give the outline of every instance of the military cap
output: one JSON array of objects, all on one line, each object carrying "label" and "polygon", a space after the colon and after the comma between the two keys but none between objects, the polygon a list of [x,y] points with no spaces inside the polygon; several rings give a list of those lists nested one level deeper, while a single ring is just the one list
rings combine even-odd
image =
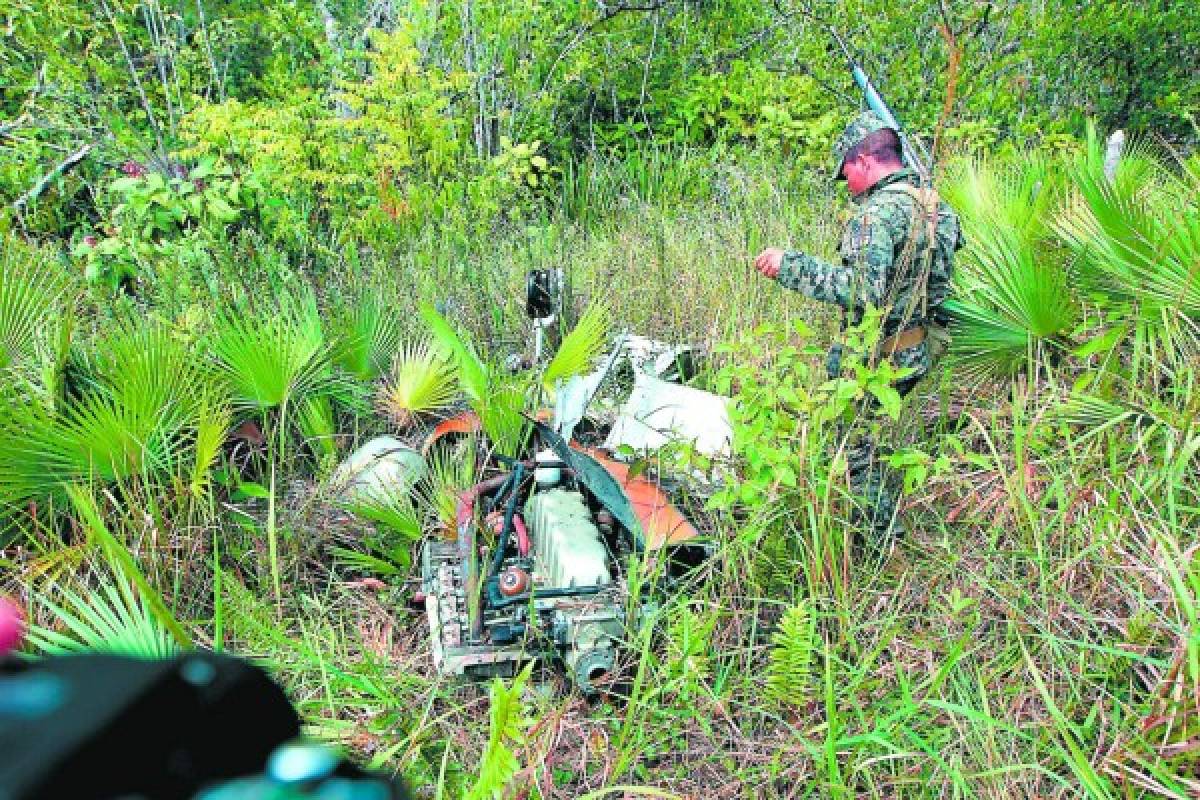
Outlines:
[{"label": "military cap", "polygon": [[869,110],[863,112],[850,122],[843,132],[834,143],[832,155],[832,177],[836,180],[843,179],[842,170],[846,154],[853,148],[859,144],[870,134],[885,128],[895,130],[891,125],[887,124],[877,112]]}]

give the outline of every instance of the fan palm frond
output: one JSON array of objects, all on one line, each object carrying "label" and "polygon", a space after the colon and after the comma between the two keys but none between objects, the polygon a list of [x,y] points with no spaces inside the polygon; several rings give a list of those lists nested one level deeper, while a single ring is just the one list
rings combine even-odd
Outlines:
[{"label": "fan palm frond", "polygon": [[197,440],[195,433],[212,404],[220,405],[190,344],[175,337],[163,327],[126,324],[102,341],[95,355],[84,363],[86,389],[81,397],[58,408],[36,402],[12,403],[0,408],[0,503],[17,503],[33,498],[60,494],[67,484],[80,481],[122,482],[131,479],[156,479],[191,468]]},{"label": "fan palm frond", "polygon": [[331,400],[327,394],[315,394],[304,398],[300,403],[296,417],[296,426],[301,437],[312,449],[314,453],[324,456],[335,456],[337,452],[336,438],[337,432]]},{"label": "fan palm frond", "polygon": [[353,308],[343,315],[340,321],[333,358],[334,362],[361,381],[373,381],[385,373],[400,349],[402,332],[399,318],[373,294],[366,294],[358,299]]},{"label": "fan palm frond", "polygon": [[362,570],[392,574],[405,570],[411,565],[411,545],[421,539],[423,534],[420,515],[408,493],[399,491],[385,491],[362,496],[357,496],[345,503],[345,509],[356,516],[375,523],[378,533],[363,540],[365,550],[341,548],[336,553],[343,562]]},{"label": "fan palm frond", "polygon": [[1173,177],[1145,146],[1134,143],[1124,151],[1111,176],[1104,171],[1102,142],[1091,128],[1087,148],[1073,165],[1072,180],[1076,191],[1057,218],[1054,229],[1074,255],[1077,280],[1134,335],[1134,369],[1143,363],[1158,364],[1179,354],[1190,356],[1200,349],[1200,211],[1195,203],[1200,190],[1200,177],[1185,168],[1181,176]]},{"label": "fan palm frond", "polygon": [[1069,288],[1065,271],[1044,246],[1051,211],[1059,195],[1059,177],[1040,157],[1030,156],[1005,165],[979,161],[965,165],[950,179],[945,192],[962,216],[966,246],[959,259],[955,300],[945,306],[953,319],[952,360],[977,375],[1010,375],[1024,367],[1039,350],[1061,346],[1079,318],[1079,306]]},{"label": "fan palm frond", "polygon": [[481,405],[475,405],[474,409],[479,417],[482,429],[492,446],[499,453],[511,456],[520,452],[529,430],[529,423],[523,415],[528,409],[528,397],[523,377],[519,375],[493,379],[488,401]]},{"label": "fan palm frond", "polygon": [[309,295],[295,303],[284,300],[277,311],[269,313],[248,313],[227,309],[220,314],[210,345],[219,374],[235,403],[245,408],[257,410],[276,408],[288,400],[305,394],[329,382],[329,347],[325,339],[315,300]]},{"label": "fan palm frond", "polygon": [[13,366],[34,356],[41,338],[52,327],[50,323],[65,287],[64,282],[33,252],[6,236],[0,250],[0,369]]},{"label": "fan palm frond", "polygon": [[1034,242],[1043,241],[1050,232],[1051,213],[1061,199],[1065,183],[1063,174],[1044,156],[1034,153],[1025,153],[1018,157],[1019,166],[1009,165],[1002,168],[987,160],[966,161],[952,167],[941,190],[944,199],[954,207],[969,235],[998,225],[1016,234],[1020,241]]},{"label": "fan palm frond", "polygon": [[448,359],[455,367],[460,387],[472,403],[486,404],[489,395],[491,371],[470,343],[462,337],[434,307],[428,304],[423,304],[420,310],[432,337],[432,345],[436,352]]},{"label": "fan palm frond", "polygon": [[549,393],[553,393],[558,382],[587,371],[604,351],[611,323],[611,310],[603,303],[594,303],[588,308],[568,335],[564,338],[551,362],[547,366],[542,377],[543,388]]},{"label": "fan palm frond", "polygon": [[417,490],[424,505],[432,508],[439,523],[451,530],[455,528],[458,496],[475,485],[478,473],[477,457],[479,449],[478,438],[471,434],[450,448],[439,448],[433,451],[427,462],[427,471]]},{"label": "fan palm frond", "polygon": [[377,405],[399,428],[406,428],[421,414],[445,409],[453,400],[458,386],[451,363],[427,340],[407,344],[399,348],[386,381],[377,394]]},{"label": "fan palm frond", "polygon": [[232,409],[222,401],[214,401],[209,398],[205,398],[201,401],[200,412],[197,419],[193,451],[192,467],[188,482],[188,487],[192,494],[198,498],[208,490],[210,473],[232,424]]},{"label": "fan palm frond", "polygon": [[68,590],[60,590],[65,602],[61,606],[42,597],[41,603],[59,625],[55,629],[34,625],[28,630],[28,641],[45,655],[59,655],[90,652],[123,655],[150,659],[171,657],[179,652],[179,647],[172,635],[142,602],[132,588],[122,582],[117,585],[104,583],[86,599]]}]

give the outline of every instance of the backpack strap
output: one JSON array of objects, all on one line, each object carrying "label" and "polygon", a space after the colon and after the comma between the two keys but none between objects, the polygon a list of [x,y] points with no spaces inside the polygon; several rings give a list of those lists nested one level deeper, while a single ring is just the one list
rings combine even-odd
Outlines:
[{"label": "backpack strap", "polygon": [[906,183],[896,183],[883,187],[882,191],[906,194],[913,199],[917,206],[923,213],[927,227],[927,243],[932,247],[936,240],[936,233],[941,199],[936,189],[931,187],[919,187]]},{"label": "backpack strap", "polygon": [[882,192],[900,193],[909,196],[925,221],[926,231],[926,250],[923,255],[926,265],[920,278],[921,314],[923,320],[928,314],[927,274],[932,255],[937,245],[937,232],[941,199],[936,189],[932,187],[918,187],[904,181],[883,186]]}]

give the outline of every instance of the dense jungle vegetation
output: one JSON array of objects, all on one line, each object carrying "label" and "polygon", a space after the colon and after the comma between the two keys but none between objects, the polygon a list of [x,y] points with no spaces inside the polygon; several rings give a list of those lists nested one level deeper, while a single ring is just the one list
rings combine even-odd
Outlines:
[{"label": "dense jungle vegetation", "polygon": [[[312,736],[340,745],[359,762],[403,776],[424,797],[1200,797],[1200,390],[1200,13],[1183,0],[489,0],[0,0],[0,506],[0,589],[26,608],[30,653],[97,649],[160,655],[200,646],[254,657],[288,688]],[[736,455],[720,493],[687,492],[680,501],[717,546],[711,562],[626,643],[625,685],[600,701],[586,701],[550,671],[490,685],[450,682],[432,669],[425,615],[411,606],[416,546],[476,478],[476,453],[509,448],[556,378],[580,371],[622,329],[710,351],[697,385],[732,395]],[[848,199],[828,177],[829,146],[862,101],[826,24],[843,33],[904,123],[933,155],[939,189],[961,214],[968,243],[958,258],[950,353],[896,414],[890,462],[903,478],[909,534],[885,554],[854,547],[836,419],[864,393],[887,394],[879,369],[827,382],[823,364],[834,313],[753,275],[749,262],[767,244],[834,255]],[[484,421],[474,446],[433,464],[416,505],[399,496],[346,506],[330,486],[338,462],[377,433],[416,436],[441,415],[470,406]],[[526,349],[525,272],[564,267],[581,327],[547,370],[507,371],[505,359]],[[1126,131],[1121,159],[1105,166],[1108,135]]]}]

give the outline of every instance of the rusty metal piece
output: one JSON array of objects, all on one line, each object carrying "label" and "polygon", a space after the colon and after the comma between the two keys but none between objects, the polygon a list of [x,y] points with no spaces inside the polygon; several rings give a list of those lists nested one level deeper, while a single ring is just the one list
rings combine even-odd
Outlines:
[{"label": "rusty metal piece", "polygon": [[498,576],[498,587],[501,594],[507,597],[511,597],[523,594],[529,590],[531,583],[530,575],[525,570],[511,565]]},{"label": "rusty metal piece", "polygon": [[468,411],[449,418],[439,423],[427,437],[421,448],[422,455],[427,455],[434,445],[443,438],[453,434],[471,434],[480,432],[483,428],[480,418],[473,412]]},{"label": "rusty metal piece", "polygon": [[471,489],[459,494],[456,513],[458,555],[461,563],[461,578],[466,597],[470,637],[472,642],[482,640],[483,626],[482,598],[479,590],[481,585],[475,532],[475,508],[479,497],[499,489],[508,478],[504,474],[481,482]]},{"label": "rusty metal piece", "polygon": [[580,448],[571,443],[575,447],[593,458],[615,479],[625,493],[644,531],[646,550],[656,550],[668,544],[677,544],[699,536],[699,531],[670,501],[664,492],[655,484],[639,475],[630,476],[630,467],[606,456],[603,452],[593,448]]}]

